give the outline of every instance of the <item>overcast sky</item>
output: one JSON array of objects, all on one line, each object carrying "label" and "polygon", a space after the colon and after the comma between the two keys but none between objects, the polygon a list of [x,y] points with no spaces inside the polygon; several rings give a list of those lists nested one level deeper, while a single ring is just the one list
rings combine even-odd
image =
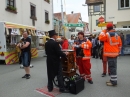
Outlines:
[{"label": "overcast sky", "polygon": [[[66,11],[67,14],[70,14],[72,10],[73,11],[75,12],[73,13],[81,13],[82,19],[83,21],[88,22],[88,10],[87,6],[82,6],[82,4],[85,4],[85,0],[62,0],[64,8],[63,7],[64,11]],[[54,13],[61,12],[61,0],[53,0],[54,8]]]}]

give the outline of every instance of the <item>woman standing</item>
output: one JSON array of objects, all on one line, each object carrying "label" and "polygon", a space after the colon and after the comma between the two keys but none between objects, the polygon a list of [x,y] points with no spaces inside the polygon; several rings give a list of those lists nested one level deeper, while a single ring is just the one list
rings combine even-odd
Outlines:
[{"label": "woman standing", "polygon": [[65,37],[61,37],[62,41],[62,49],[68,49],[69,44],[67,39]]}]

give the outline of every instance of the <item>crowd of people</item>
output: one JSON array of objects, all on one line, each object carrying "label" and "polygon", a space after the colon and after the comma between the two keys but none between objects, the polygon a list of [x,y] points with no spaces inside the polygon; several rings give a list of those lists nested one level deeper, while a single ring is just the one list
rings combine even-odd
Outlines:
[{"label": "crowd of people", "polygon": [[[57,76],[59,87],[60,88],[59,91],[63,93],[68,93],[68,90],[66,90],[64,84],[63,80],[62,67],[60,60],[60,57],[66,57],[68,54],[68,52],[62,52],[62,50],[67,49],[71,49],[76,52],[74,56],[76,61],[75,62],[77,66],[81,77],[82,77],[89,82],[87,83],[93,84],[93,81],[91,75],[91,57],[98,59],[98,58],[102,59],[103,66],[102,77],[105,77],[108,71],[108,75],[110,76],[110,80],[105,83],[109,86],[116,86],[117,84],[117,58],[122,48],[123,40],[122,42],[123,36],[124,35],[121,36],[117,34],[113,28],[113,24],[109,23],[108,23],[105,30],[104,30],[98,35],[90,35],[89,37],[85,37],[83,32],[79,32],[77,37],[75,39],[72,35],[71,37],[72,38],[68,40],[64,37],[61,37],[61,40],[57,40],[57,33],[53,30],[49,31],[49,35],[50,39],[45,43],[45,50],[47,57],[47,65],[48,85],[48,90],[50,93],[53,89],[53,81],[55,77],[56,76]],[[22,47],[18,44],[17,46],[21,48],[23,57],[22,59],[23,63],[24,68],[25,66],[25,70],[26,74],[21,78],[25,78],[29,79],[30,77],[30,71],[29,67],[30,63],[30,46],[31,42],[29,38],[27,38],[27,32],[24,32],[23,35],[24,38],[21,40],[25,42],[24,43]],[[108,66],[108,70],[107,69]]]}]

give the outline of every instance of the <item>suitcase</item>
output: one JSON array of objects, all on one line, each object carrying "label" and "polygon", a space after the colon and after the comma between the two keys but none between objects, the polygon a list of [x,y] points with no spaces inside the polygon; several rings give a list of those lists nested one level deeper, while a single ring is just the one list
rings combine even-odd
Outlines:
[{"label": "suitcase", "polygon": [[81,77],[80,76],[76,77],[73,81],[72,79],[69,83],[69,89],[70,93],[75,94],[77,94],[83,90],[84,90],[84,82],[85,80]]}]

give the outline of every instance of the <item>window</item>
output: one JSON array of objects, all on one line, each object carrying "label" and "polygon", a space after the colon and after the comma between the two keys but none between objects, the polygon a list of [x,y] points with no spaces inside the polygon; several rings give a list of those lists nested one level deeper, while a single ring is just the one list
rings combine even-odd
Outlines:
[{"label": "window", "polygon": [[120,8],[130,8],[130,0],[119,0],[120,4]]},{"label": "window", "polygon": [[98,26],[99,22],[100,21],[96,20],[96,26]]},{"label": "window", "polygon": [[48,21],[49,19],[49,15],[48,11],[45,11],[45,21]]},{"label": "window", "polygon": [[94,11],[95,12],[100,12],[100,5],[94,5],[94,9],[93,7]]},{"label": "window", "polygon": [[7,6],[11,6],[15,7],[15,0],[7,0]]},{"label": "window", "polygon": [[36,17],[36,6],[32,4],[30,6],[31,17]]}]

